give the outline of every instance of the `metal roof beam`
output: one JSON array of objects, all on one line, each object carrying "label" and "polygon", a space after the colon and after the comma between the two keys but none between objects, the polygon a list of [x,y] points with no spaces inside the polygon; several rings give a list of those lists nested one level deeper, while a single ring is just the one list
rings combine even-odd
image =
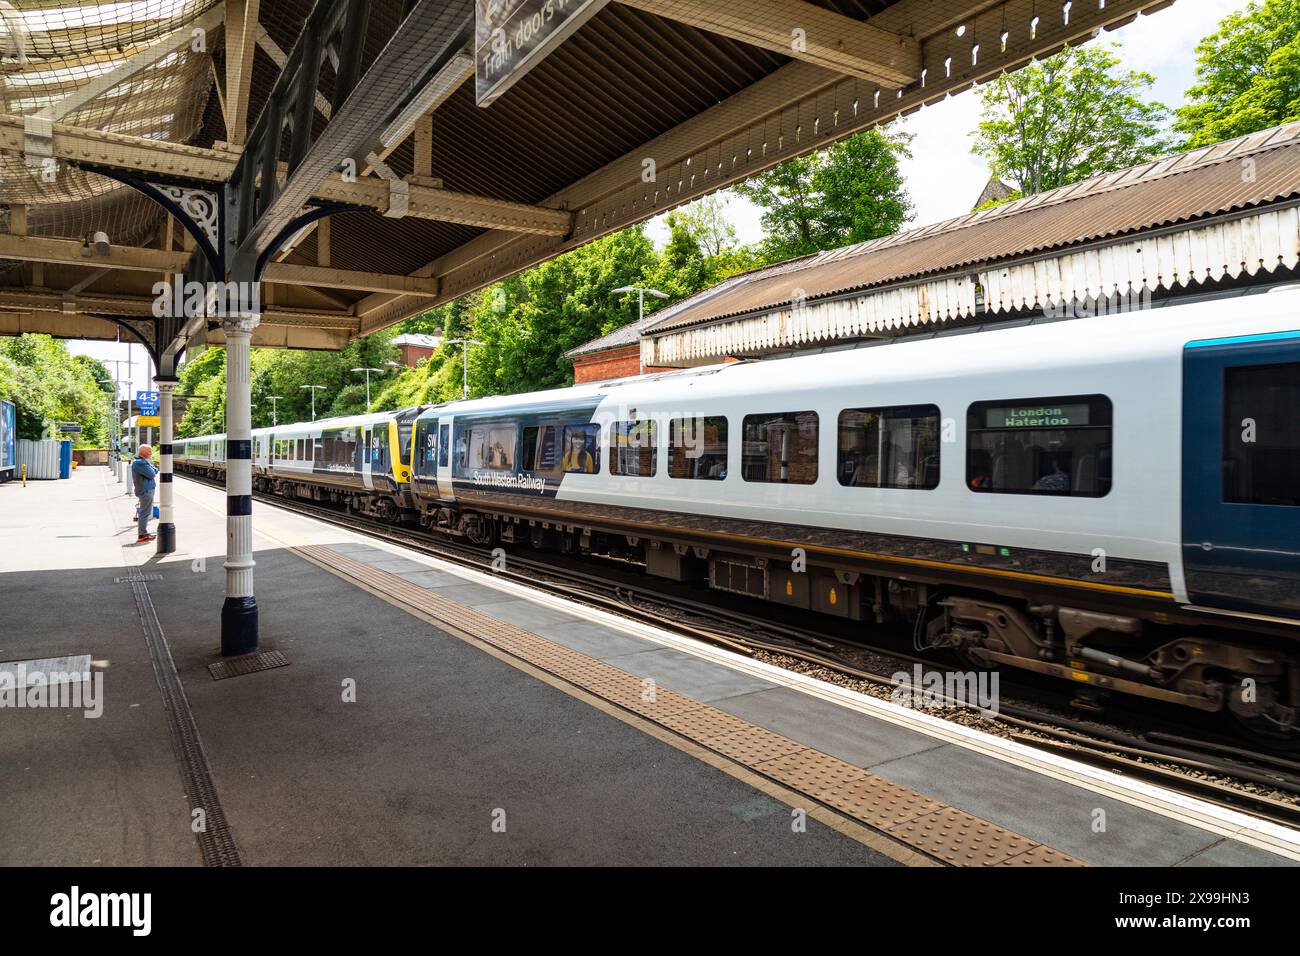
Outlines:
[{"label": "metal roof beam", "polygon": [[[75,240],[0,234],[0,258],[102,269],[171,274],[183,272],[189,257],[189,253],[138,247],[112,246],[108,255],[83,256],[81,243]],[[263,281],[289,285],[435,297],[438,291],[438,279],[340,269],[329,267],[271,263],[263,275]]]},{"label": "metal roof beam", "polygon": [[[238,155],[225,150],[209,149],[87,129],[56,123],[54,127],[54,157],[93,170],[97,166],[133,171],[161,179],[221,183],[233,169]],[[561,237],[570,230],[571,215],[562,210],[489,198],[411,183],[408,216],[493,229]],[[387,182],[367,176],[351,183],[334,173],[317,186],[310,198],[383,212],[389,209],[390,189]],[[0,113],[0,150],[22,153],[24,149],[24,124],[23,117]],[[282,175],[287,167],[280,165]]]},{"label": "metal roof beam", "polygon": [[[84,292],[76,297],[73,309],[68,310],[63,291],[0,288],[0,308],[37,313],[50,312],[63,314],[86,313],[99,313],[131,318],[155,319],[153,312],[154,300],[153,295],[129,295],[95,292]],[[298,307],[282,308],[270,306],[263,315],[262,322],[356,331],[358,323],[356,317],[344,311],[306,309]]]},{"label": "metal roof beam", "polygon": [[225,76],[224,113],[227,141],[234,146],[242,145],[247,137],[249,93],[251,89],[253,61],[260,29],[259,22],[260,0],[227,0],[225,23]]},{"label": "metal roof beam", "polygon": [[891,32],[802,0],[717,0],[703,4],[697,0],[619,0],[626,5],[668,19],[818,65],[838,73],[855,76],[895,88],[917,80],[921,67],[920,45],[915,38]]}]

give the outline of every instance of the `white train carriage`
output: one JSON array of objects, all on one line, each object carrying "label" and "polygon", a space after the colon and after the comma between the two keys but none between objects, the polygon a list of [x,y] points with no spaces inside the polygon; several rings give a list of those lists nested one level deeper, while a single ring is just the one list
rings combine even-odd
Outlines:
[{"label": "white train carriage", "polygon": [[[528,540],[574,550],[623,547],[643,556],[650,572],[840,616],[916,619],[924,641],[955,646],[981,661],[1014,664],[1108,690],[1132,691],[1208,710],[1229,706],[1244,719],[1285,722],[1300,712],[1300,672],[1295,643],[1300,612],[1300,291],[1281,292],[778,360],[735,364],[546,392],[458,402],[426,413],[416,425],[415,495],[427,524],[483,542]],[[1233,681],[1248,679],[1268,689],[1253,704],[1227,692]],[[1251,633],[1249,640],[1226,639],[1225,628]]]}]

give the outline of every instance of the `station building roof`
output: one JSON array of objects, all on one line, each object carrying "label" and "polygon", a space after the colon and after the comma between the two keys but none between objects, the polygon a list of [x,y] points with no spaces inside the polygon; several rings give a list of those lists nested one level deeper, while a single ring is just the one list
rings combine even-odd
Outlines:
[{"label": "station building roof", "polygon": [[739,275],[656,313],[642,335],[645,362],[655,365],[713,361],[722,356],[850,338],[888,336],[972,318],[981,310],[992,312],[1112,297],[1297,266],[1297,206],[1300,202],[1300,123],[1293,123],[1111,173],[920,228],[792,260]]}]

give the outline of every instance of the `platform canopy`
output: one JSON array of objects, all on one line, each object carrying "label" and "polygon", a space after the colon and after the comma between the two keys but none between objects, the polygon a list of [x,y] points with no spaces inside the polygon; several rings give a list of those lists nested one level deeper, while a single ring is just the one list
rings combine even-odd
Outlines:
[{"label": "platform canopy", "polygon": [[261,308],[253,345],[329,349],[856,132],[1169,4],[1167,0],[608,0],[578,4],[586,18],[485,106],[478,103],[474,70],[502,51],[475,35],[475,17],[527,17],[535,0],[117,0],[0,0],[0,336],[34,330],[65,337],[114,338],[124,329],[174,357],[192,343],[223,341],[219,322],[156,319],[155,284],[172,273],[199,279],[261,279]]}]

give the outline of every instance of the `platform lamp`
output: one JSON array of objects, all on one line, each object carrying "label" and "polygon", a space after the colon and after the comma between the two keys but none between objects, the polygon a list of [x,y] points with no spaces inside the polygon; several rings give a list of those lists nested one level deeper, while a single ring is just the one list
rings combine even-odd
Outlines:
[{"label": "platform lamp", "polygon": [[639,374],[644,374],[644,360],[640,348],[640,333],[644,320],[644,295],[649,294],[661,299],[671,298],[668,294],[653,288],[628,285],[611,290],[615,294],[626,294],[634,291],[638,293],[638,321],[637,326],[638,336]]},{"label": "platform lamp", "polygon": [[354,373],[365,373],[366,391],[366,409],[368,413],[371,402],[370,391],[370,373],[381,374],[383,370],[378,368],[368,367],[358,367],[350,369]]},{"label": "platform lamp", "polygon": [[469,395],[468,378],[468,346],[484,346],[487,344],[478,340],[466,339],[443,340],[441,345],[446,345],[461,344],[465,346],[463,350],[463,399],[468,399]]},{"label": "platform lamp", "polygon": [[122,479],[119,471],[117,453],[117,431],[118,425],[117,396],[117,384],[114,379],[106,378],[95,378],[97,383],[112,388],[113,393],[109,403],[109,433],[107,437],[109,446],[107,458],[116,480],[119,484]]},{"label": "platform lamp", "polygon": [[314,385],[303,385],[299,388],[306,389],[310,389],[312,398],[311,401],[311,420],[316,421],[315,394],[317,390],[321,390],[325,388],[324,386]]},{"label": "platform lamp", "polygon": [[278,400],[283,400],[283,397],[276,395],[269,395],[265,397],[271,401],[273,408],[273,427],[278,426],[278,408],[277,404]]}]

